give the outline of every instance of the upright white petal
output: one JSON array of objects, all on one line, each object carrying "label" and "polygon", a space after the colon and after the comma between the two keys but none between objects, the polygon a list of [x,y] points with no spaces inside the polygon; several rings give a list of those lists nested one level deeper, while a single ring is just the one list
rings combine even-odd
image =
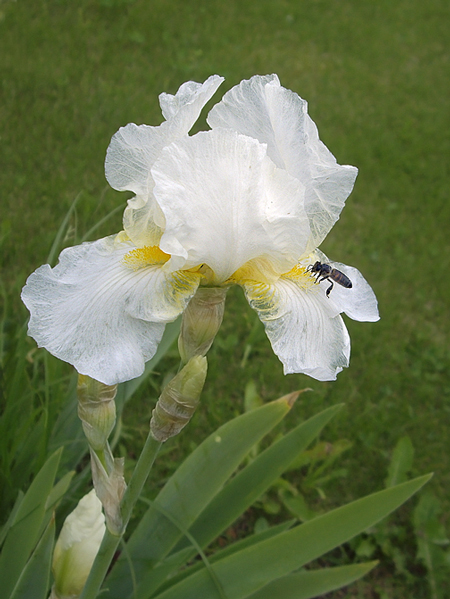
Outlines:
[{"label": "upright white petal", "polygon": [[290,174],[300,180],[305,187],[305,208],[309,216],[312,235],[310,249],[319,245],[338,218],[346,200],[353,187],[357,172],[355,167],[338,165],[335,158],[319,139],[317,128],[307,113],[307,102],[303,100],[295,93],[282,87],[276,75],[256,76],[242,82],[225,94],[222,100],[210,112],[207,120],[211,127],[229,127],[241,133],[255,138],[268,145],[268,155],[278,167],[286,169]]},{"label": "upright white petal", "polygon": [[157,219],[159,213],[152,194],[154,184],[150,170],[163,148],[175,140],[187,135],[189,131],[199,116],[203,107],[215,92],[224,79],[214,74],[203,83],[188,82],[182,85],[175,96],[168,94],[161,94],[160,101],[163,112],[167,120],[159,126],[136,125],[132,123],[120,128],[112,138],[108,148],[105,163],[105,172],[107,180],[114,189],[133,191],[137,197],[130,200],[124,216],[124,229],[136,245],[149,245],[156,242],[158,235],[155,224],[161,227],[165,224]]},{"label": "upright white petal", "polygon": [[313,287],[306,290],[288,278],[282,277],[274,284],[270,285],[249,282],[243,285],[246,296],[252,308],[256,310],[263,324],[274,351],[284,365],[284,374],[295,373],[304,373],[320,381],[335,380],[338,373],[349,364],[350,342],[348,333],[342,319],[320,289]]},{"label": "upright white petal", "polygon": [[255,258],[266,257],[282,272],[290,269],[304,251],[309,235],[309,223],[303,207],[303,189],[298,181],[274,165],[266,155],[266,146],[253,139],[225,129],[217,129],[175,142],[166,148],[151,171],[156,183],[154,192],[165,218],[166,226],[160,245],[163,251],[172,255],[171,268],[176,269],[205,264],[214,271],[216,283],[223,282],[245,263]]},{"label": "upright white petal", "polygon": [[172,321],[183,311],[198,285],[199,276],[192,275],[179,283],[177,273],[164,273],[160,264],[134,270],[121,261],[133,246],[126,243],[114,244],[114,236],[70,248],[61,252],[59,264],[53,269],[48,265],[42,266],[29,277],[22,293],[22,298],[30,312],[29,333],[37,342],[40,347],[44,347],[55,356],[74,365],[78,372],[110,385],[136,377],[143,373],[145,362],[154,355],[163,334],[165,323]]},{"label": "upright white petal", "polygon": [[163,115],[166,120],[179,119],[179,126],[188,132],[197,119],[203,107],[211,98],[220,85],[225,79],[217,75],[211,75],[203,84],[191,81],[182,84],[176,94],[160,93],[159,100]]},{"label": "upright white petal", "polygon": [[182,85],[175,96],[167,94],[161,94],[160,101],[164,114],[167,120],[159,126],[136,125],[132,123],[120,128],[112,138],[107,151],[105,166],[106,177],[111,186],[119,191],[128,190],[144,196],[151,192],[153,185],[151,178],[150,169],[161,152],[162,148],[179,138],[187,135],[189,131],[199,116],[203,107],[216,91],[224,78],[215,75],[208,78],[203,84],[188,82]]}]

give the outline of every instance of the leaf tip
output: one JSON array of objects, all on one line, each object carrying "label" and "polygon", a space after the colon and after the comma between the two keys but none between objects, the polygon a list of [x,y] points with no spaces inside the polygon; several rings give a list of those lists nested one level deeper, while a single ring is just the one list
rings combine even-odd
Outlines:
[{"label": "leaf tip", "polygon": [[310,392],[315,391],[311,388],[307,388],[299,390],[298,390],[285,395],[279,398],[278,401],[287,403],[289,409],[291,409],[294,404],[300,395],[306,392]]}]

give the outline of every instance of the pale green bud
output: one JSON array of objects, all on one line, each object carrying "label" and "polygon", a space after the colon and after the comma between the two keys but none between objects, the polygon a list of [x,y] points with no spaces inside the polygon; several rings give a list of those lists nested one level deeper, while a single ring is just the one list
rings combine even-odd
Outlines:
[{"label": "pale green bud", "polygon": [[105,519],[102,512],[102,505],[96,495],[94,489],[80,500],[76,508],[66,519],[64,523],[54,549],[52,566],[55,582],[53,586],[51,597],[55,599],[76,599],[82,591],[102,541],[105,531]]},{"label": "pale green bud", "polygon": [[155,439],[162,442],[179,433],[190,420],[199,402],[206,377],[207,369],[207,361],[205,357],[197,356],[191,359],[184,367],[168,384],[164,389],[152,413],[150,424],[151,433]]},{"label": "pale green bud", "polygon": [[124,458],[114,458],[110,450],[108,445],[102,455],[105,461],[106,469],[96,452],[91,449],[91,464],[92,478],[97,495],[100,500],[105,512],[107,528],[114,535],[118,536],[123,533],[124,525],[121,513],[121,501],[126,489],[126,485],[124,477]]},{"label": "pale green bud", "polygon": [[108,386],[85,375],[79,375],[77,388],[78,402],[78,414],[82,422],[83,429],[90,445],[94,450],[99,451],[104,448],[111,433],[114,427],[116,419],[116,409],[114,400],[118,385]]},{"label": "pale green bud", "polygon": [[183,314],[181,328],[178,345],[181,358],[184,363],[188,362],[190,358],[197,355],[204,356],[208,352],[221,325],[223,317],[225,304],[226,288],[216,288],[200,287],[190,301],[187,308]]}]

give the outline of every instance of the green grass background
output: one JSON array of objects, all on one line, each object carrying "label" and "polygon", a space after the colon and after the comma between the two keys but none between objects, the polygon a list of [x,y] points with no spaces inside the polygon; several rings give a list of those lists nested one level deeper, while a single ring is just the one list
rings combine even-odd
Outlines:
[{"label": "green grass background", "polygon": [[[169,445],[168,471],[190,447],[228,418],[242,411],[245,386],[252,380],[264,401],[298,388],[311,387],[315,392],[303,395],[291,415],[291,424],[329,405],[345,401],[346,410],[328,430],[327,439],[349,438],[355,444],[340,460],[350,474],[326,490],[331,503],[338,504],[382,487],[393,448],[400,437],[410,435],[415,451],[413,474],[435,471],[431,486],[447,514],[450,508],[449,251],[450,214],[448,197],[449,155],[450,4],[443,0],[198,0],[47,0],[0,1],[0,179],[2,284],[6,327],[23,322],[27,316],[18,296],[27,275],[45,261],[58,227],[76,197],[80,196],[65,245],[69,245],[129,196],[109,190],[102,166],[110,138],[120,126],[130,122],[158,125],[162,120],[156,96],[163,91],[174,93],[185,80],[202,81],[215,72],[227,78],[215,99],[232,86],[255,74],[277,73],[283,85],[308,100],[310,114],[318,126],[321,137],[340,162],[360,168],[355,188],[339,221],[321,247],[332,259],[359,267],[373,287],[379,300],[381,321],[372,325],[347,321],[352,340],[351,366],[334,383],[319,383],[301,375],[283,376],[281,366],[238,289],[230,293],[223,327],[210,354],[210,367],[203,405],[179,440]],[[131,453],[137,452],[155,397],[135,397],[128,407],[126,448]],[[118,231],[121,227],[119,212],[93,237]],[[166,369],[175,368],[175,358],[168,357]]]}]

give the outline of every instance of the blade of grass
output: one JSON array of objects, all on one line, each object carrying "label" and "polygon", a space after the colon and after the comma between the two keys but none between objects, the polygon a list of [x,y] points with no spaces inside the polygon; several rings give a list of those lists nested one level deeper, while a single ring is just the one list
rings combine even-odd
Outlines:
[{"label": "blade of grass", "polygon": [[47,263],[51,265],[54,264],[56,257],[60,250],[63,237],[65,235],[69,221],[72,215],[75,210],[77,204],[82,196],[83,192],[79,192],[73,201],[62,222],[58,230],[53,242],[49,253],[47,259]]}]

